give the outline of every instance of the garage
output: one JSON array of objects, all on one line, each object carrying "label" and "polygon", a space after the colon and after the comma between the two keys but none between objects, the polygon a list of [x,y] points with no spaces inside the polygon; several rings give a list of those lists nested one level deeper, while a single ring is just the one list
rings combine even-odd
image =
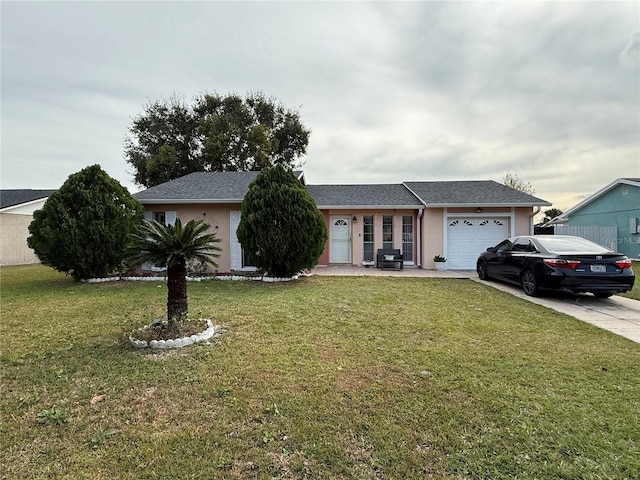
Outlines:
[{"label": "garage", "polygon": [[458,217],[449,217],[447,223],[447,268],[455,270],[475,270],[476,261],[480,253],[485,251],[487,247],[495,245],[509,236],[508,231],[508,218]]}]

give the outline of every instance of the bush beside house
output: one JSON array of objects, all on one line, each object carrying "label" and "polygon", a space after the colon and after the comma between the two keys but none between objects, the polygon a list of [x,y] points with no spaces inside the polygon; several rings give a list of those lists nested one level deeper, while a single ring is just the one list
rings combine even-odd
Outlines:
[{"label": "bush beside house", "polygon": [[42,208],[34,213],[34,219],[29,226],[30,236],[27,240],[28,246],[33,249],[42,263],[71,276],[77,280],[106,276],[121,267],[125,254],[125,250],[131,231],[142,221],[143,209],[139,201],[132,197],[126,189],[102,170],[99,165],[93,165],[69,176],[60,189],[50,195]]},{"label": "bush beside house", "polygon": [[237,236],[243,248],[252,258],[256,267],[275,277],[290,277],[304,269],[315,267],[327,241],[327,231],[324,219],[310,195],[291,170],[280,165],[264,169],[251,184],[242,204],[241,217],[237,232]]}]

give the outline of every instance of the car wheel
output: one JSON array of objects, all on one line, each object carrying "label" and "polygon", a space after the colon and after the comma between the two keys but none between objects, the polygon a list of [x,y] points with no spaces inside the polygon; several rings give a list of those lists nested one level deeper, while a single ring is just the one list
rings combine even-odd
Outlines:
[{"label": "car wheel", "polygon": [[480,280],[489,280],[490,278],[487,271],[487,265],[485,261],[482,260],[477,263],[477,273]]},{"label": "car wheel", "polygon": [[522,289],[526,295],[531,296],[536,296],[539,292],[537,280],[534,273],[530,270],[526,270],[522,275],[521,280]]},{"label": "car wheel", "polygon": [[597,298],[601,299],[605,299],[610,297],[615,293],[613,292],[595,292],[594,295]]}]

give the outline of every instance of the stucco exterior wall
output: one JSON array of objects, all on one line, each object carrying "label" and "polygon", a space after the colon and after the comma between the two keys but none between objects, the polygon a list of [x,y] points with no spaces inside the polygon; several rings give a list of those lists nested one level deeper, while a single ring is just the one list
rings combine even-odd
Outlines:
[{"label": "stucco exterior wall", "polygon": [[183,224],[193,219],[202,220],[211,226],[212,230],[221,241],[217,244],[221,249],[220,256],[215,262],[219,264],[217,269],[210,267],[207,271],[230,272],[231,268],[230,263],[230,212],[233,210],[238,211],[242,208],[240,204],[160,204],[156,205],[145,205],[145,211],[158,212],[175,211],[177,216]]},{"label": "stucco exterior wall", "polygon": [[[416,212],[412,210],[388,210],[356,209],[347,211],[340,209],[325,209],[321,211],[324,217],[328,235],[328,240],[324,250],[319,259],[318,265],[330,265],[331,233],[331,218],[342,217],[349,220],[351,231],[350,247],[351,257],[349,263],[353,265],[361,265],[364,259],[363,234],[364,216],[372,216],[374,228],[374,255],[377,250],[382,248],[383,216],[393,216],[393,248],[402,250],[402,227],[403,216],[413,216],[413,234],[414,238],[413,257],[415,262],[417,247],[416,243],[418,226],[416,219]],[[356,222],[352,221],[355,216]]]},{"label": "stucco exterior wall", "polygon": [[[374,216],[374,253],[382,247],[382,233],[383,217],[388,215],[393,216],[393,247],[402,250],[402,218],[409,215],[413,217],[413,263],[431,269],[436,268],[432,258],[436,255],[446,254],[444,242],[445,215],[464,215],[499,216],[508,222],[510,235],[524,235],[530,233],[532,208],[485,208],[481,214],[477,214],[474,208],[425,208],[422,219],[417,219],[417,210],[390,210],[356,209],[348,211],[341,209],[321,209],[329,237],[325,248],[318,261],[318,265],[330,265],[331,242],[331,218],[342,217],[348,220],[351,228],[349,265],[361,265],[364,259],[363,248],[363,216]],[[183,223],[192,219],[201,219],[210,224],[221,241],[218,245],[222,250],[218,262],[217,272],[231,272],[230,211],[240,211],[241,204],[195,204],[191,205],[163,204],[161,205],[146,205],[145,210],[153,212],[175,211],[177,216]],[[418,242],[422,250],[418,253]]]},{"label": "stucco exterior wall", "polygon": [[528,235],[532,233],[532,219],[533,207],[499,207],[483,208],[479,214],[475,208],[463,208],[426,208],[423,215],[422,246],[422,267],[429,269],[435,269],[434,256],[439,255],[447,256],[445,241],[445,217],[459,216],[472,217],[496,217],[505,220],[508,224],[508,235],[512,236],[519,235]]},{"label": "stucco exterior wall", "polygon": [[533,222],[532,218],[533,210],[532,208],[515,208],[515,224],[511,235],[533,235]]},{"label": "stucco exterior wall", "polygon": [[33,251],[27,245],[27,239],[29,235],[28,227],[34,218],[31,215],[2,213],[0,216],[0,230],[1,234],[0,243],[0,265],[11,265],[32,264],[39,263],[39,260]]},{"label": "stucco exterior wall", "polygon": [[444,224],[443,216],[444,212],[444,208],[427,208],[423,213],[422,250],[422,264],[424,268],[435,269],[435,264],[432,259],[436,255],[442,255],[445,249],[443,244],[444,236],[443,232]]}]

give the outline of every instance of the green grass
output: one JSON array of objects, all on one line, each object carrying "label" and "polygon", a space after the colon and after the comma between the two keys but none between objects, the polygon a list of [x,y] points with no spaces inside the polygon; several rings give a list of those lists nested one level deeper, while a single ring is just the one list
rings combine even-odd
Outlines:
[{"label": "green grass", "polygon": [[163,354],[132,350],[126,334],[164,313],[165,285],[152,283],[79,284],[42,266],[1,268],[2,318],[0,325],[2,386],[0,475],[4,478],[121,479],[223,478],[450,479],[532,479],[536,478],[619,479],[640,477],[640,346],[621,337],[469,280],[442,279],[310,277],[294,283],[212,282],[188,284],[191,315],[209,316],[227,330],[212,343]]},{"label": "green grass", "polygon": [[632,290],[620,295],[640,301],[640,262],[634,261],[633,264],[633,269],[636,274],[636,279]]}]

